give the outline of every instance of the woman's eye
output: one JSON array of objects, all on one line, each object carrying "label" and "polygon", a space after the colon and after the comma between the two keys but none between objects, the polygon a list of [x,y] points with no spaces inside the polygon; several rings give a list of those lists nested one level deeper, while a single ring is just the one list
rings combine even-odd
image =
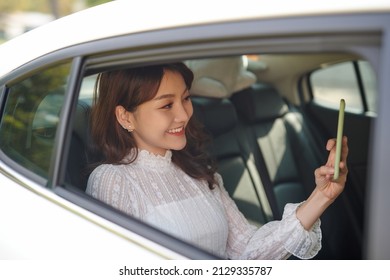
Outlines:
[{"label": "woman's eye", "polygon": [[166,104],[166,105],[161,108],[163,109],[168,109],[172,108],[173,103],[168,103],[170,104]]},{"label": "woman's eye", "polygon": [[189,95],[185,97],[184,100],[186,101],[190,101],[191,100],[191,96]]}]

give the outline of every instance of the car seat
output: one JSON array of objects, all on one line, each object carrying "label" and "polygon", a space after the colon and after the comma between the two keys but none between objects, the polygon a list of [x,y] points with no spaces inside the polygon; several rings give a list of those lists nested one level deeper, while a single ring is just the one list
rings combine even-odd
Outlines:
[{"label": "car seat", "polygon": [[[243,68],[243,57],[231,57],[227,58],[195,60],[186,62],[194,73],[194,80],[191,89],[192,100],[194,109],[194,115],[203,123],[213,139],[210,151],[217,161],[218,165],[218,171],[223,178],[225,187],[241,211],[252,224],[261,225],[273,219],[272,212],[259,175],[246,145],[244,144],[245,140],[239,141],[240,137],[238,129],[238,121],[236,111],[229,98],[232,93],[238,90],[245,88],[254,83],[256,79],[254,75]],[[226,72],[219,70],[222,64]]]}]

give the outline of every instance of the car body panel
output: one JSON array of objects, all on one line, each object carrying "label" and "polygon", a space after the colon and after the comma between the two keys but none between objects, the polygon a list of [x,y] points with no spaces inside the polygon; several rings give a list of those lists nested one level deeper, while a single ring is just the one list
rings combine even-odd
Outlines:
[{"label": "car body panel", "polygon": [[4,172],[7,168],[2,166],[0,193],[1,214],[0,219],[1,228],[0,233],[0,259],[108,259],[121,259],[132,258],[136,255],[140,259],[169,259],[173,258],[186,259],[179,255],[142,237],[132,233],[75,205],[21,176],[10,178],[10,176],[4,177]]}]

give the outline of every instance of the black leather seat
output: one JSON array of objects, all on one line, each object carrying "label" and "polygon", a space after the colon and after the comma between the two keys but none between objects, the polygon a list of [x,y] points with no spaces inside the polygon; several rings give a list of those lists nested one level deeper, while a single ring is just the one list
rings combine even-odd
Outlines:
[{"label": "black leather seat", "polygon": [[257,225],[261,225],[273,219],[272,213],[258,173],[247,149],[239,139],[237,115],[234,107],[229,99],[220,99],[201,97],[192,97],[193,102],[194,113],[198,120],[202,122],[207,130],[212,135],[213,139],[210,151],[217,161],[218,165],[218,171],[221,175],[224,181],[224,186],[236,203],[240,210],[250,222]]},{"label": "black leather seat", "polygon": [[86,188],[88,177],[90,173],[89,164],[97,160],[91,156],[91,151],[90,146],[92,142],[90,138],[90,131],[89,122],[91,106],[89,101],[84,100],[79,100],[76,109],[72,133],[66,173],[66,182],[79,189],[84,192]]},{"label": "black leather seat", "polygon": [[[237,109],[243,134],[247,137],[251,145],[251,149],[255,157],[256,165],[262,178],[275,219],[279,219],[285,204],[291,202],[300,202],[306,199],[315,187],[314,170],[326,162],[327,155],[324,142],[320,147],[316,139],[316,132],[309,128],[308,122],[296,107],[287,104],[273,87],[265,84],[257,84],[233,95],[231,99]],[[321,217],[323,238],[322,243],[323,247],[316,258],[321,259],[354,259],[360,257],[360,247],[358,241],[349,232],[353,227],[347,215],[347,209],[343,203],[342,196],[333,203]]]},{"label": "black leather seat", "polygon": [[[320,154],[311,137],[304,128],[297,115],[292,115],[286,103],[274,88],[261,84],[257,84],[233,95],[232,100],[236,107],[239,114],[243,133],[247,136],[251,144],[251,149],[254,154],[256,163],[266,187],[269,198],[273,207],[275,218],[280,218],[286,203],[304,201],[314,188],[314,169],[321,165],[324,157]],[[305,141],[302,145],[299,141]]]}]

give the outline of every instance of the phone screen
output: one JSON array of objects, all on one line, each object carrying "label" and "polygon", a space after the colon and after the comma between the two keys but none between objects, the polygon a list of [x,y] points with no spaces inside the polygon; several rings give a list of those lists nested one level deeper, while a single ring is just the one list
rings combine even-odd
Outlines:
[{"label": "phone screen", "polygon": [[345,100],[341,98],[340,103],[337,131],[336,146],[336,151],[334,167],[335,168],[334,173],[334,180],[337,180],[339,176],[339,172],[340,170],[339,166],[341,158],[341,152],[342,144],[343,132],[344,120]]}]

